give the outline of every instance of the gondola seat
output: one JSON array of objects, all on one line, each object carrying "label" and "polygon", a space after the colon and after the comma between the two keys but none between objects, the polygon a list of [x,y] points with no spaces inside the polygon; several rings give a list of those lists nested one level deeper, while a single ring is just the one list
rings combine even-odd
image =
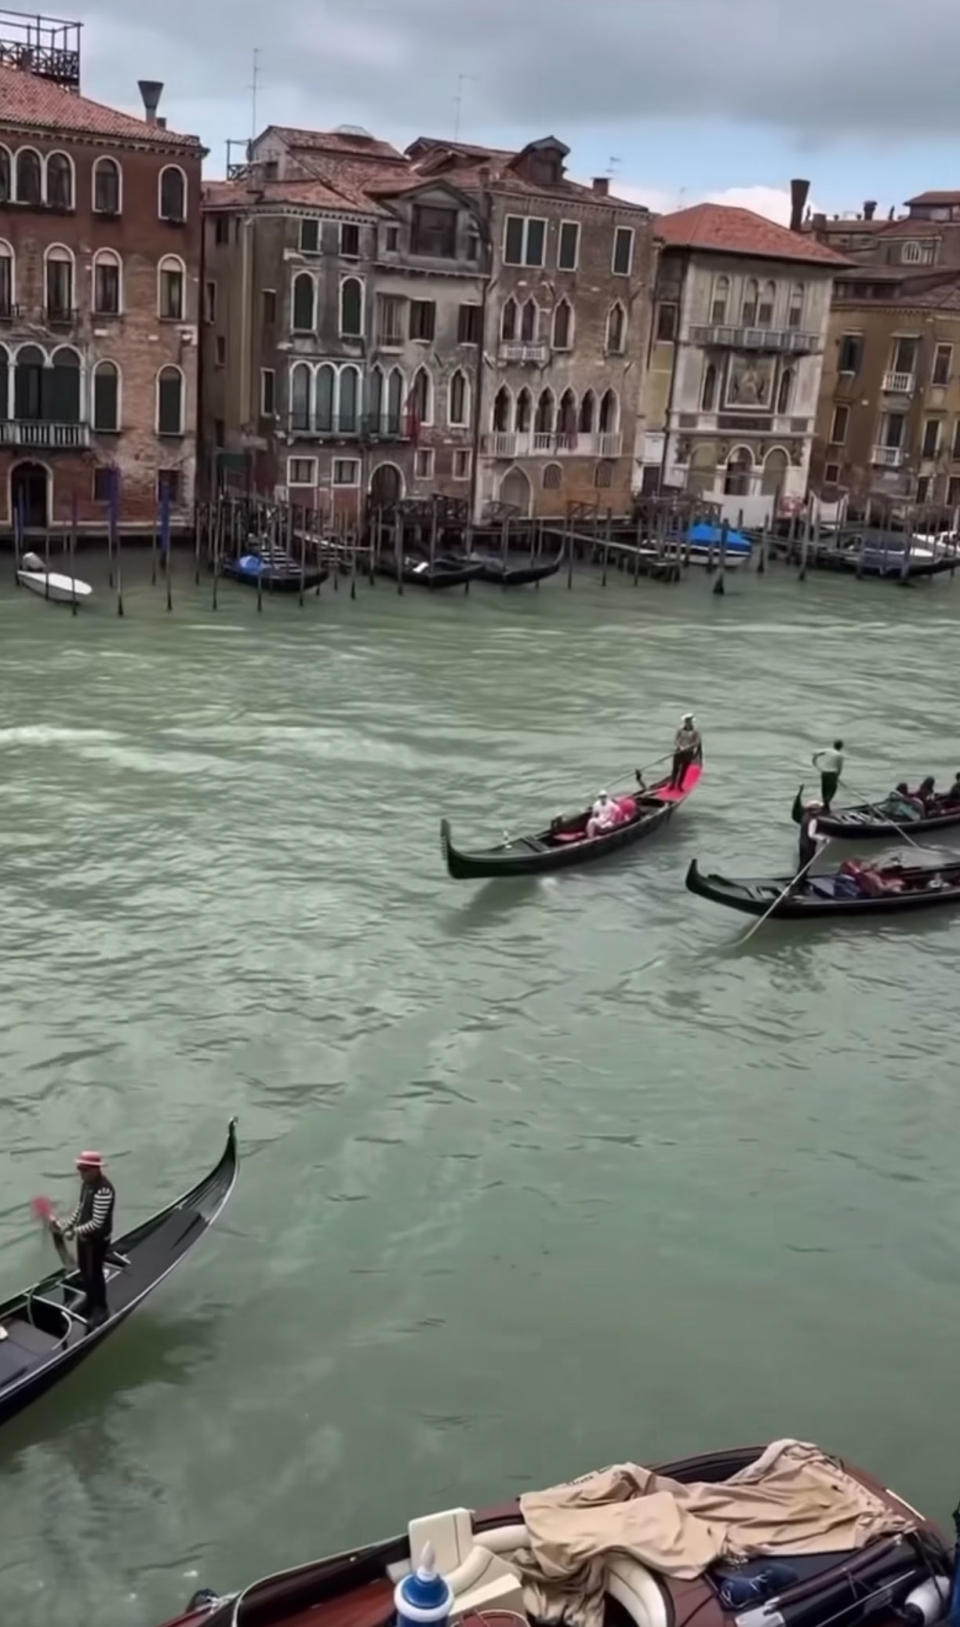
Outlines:
[{"label": "gondola seat", "polygon": [[5,1324],[6,1338],[0,1342],[0,1386],[21,1377],[28,1369],[36,1365],[38,1358],[45,1358],[58,1348],[60,1339],[18,1316]]}]

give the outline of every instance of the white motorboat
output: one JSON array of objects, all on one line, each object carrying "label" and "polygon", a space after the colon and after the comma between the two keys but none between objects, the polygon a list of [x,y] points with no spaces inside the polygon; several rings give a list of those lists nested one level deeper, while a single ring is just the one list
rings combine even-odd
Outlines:
[{"label": "white motorboat", "polygon": [[57,603],[82,603],[91,597],[93,591],[91,586],[83,580],[60,572],[48,571],[42,559],[30,551],[23,556],[21,567],[16,573],[18,583],[33,593]]}]

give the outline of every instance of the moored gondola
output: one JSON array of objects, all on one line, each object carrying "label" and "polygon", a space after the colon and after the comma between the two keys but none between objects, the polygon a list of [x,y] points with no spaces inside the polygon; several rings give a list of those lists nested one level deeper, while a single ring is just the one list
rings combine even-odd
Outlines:
[{"label": "moored gondola", "polygon": [[947,808],[938,813],[927,813],[918,818],[883,819],[884,802],[882,798],[875,804],[863,804],[841,809],[832,809],[830,813],[817,815],[818,828],[824,834],[836,839],[891,840],[906,831],[911,837],[920,833],[932,833],[960,825],[960,804]]},{"label": "moored gondola", "polygon": [[537,874],[576,866],[628,848],[658,830],[695,789],[702,775],[701,765],[694,763],[687,768],[682,789],[671,788],[668,778],[632,796],[635,811],[619,825],[591,837],[586,835],[589,809],[555,820],[548,829],[532,835],[513,838],[483,851],[465,852],[454,847],[448,819],[441,822],[441,847],[449,874],[455,879],[476,879]]},{"label": "moored gondola", "polygon": [[556,574],[560,570],[561,558],[558,554],[554,559],[536,561],[531,558],[523,561],[514,560],[501,554],[479,550],[475,550],[463,557],[469,562],[480,565],[480,581],[504,587],[514,587],[535,584],[547,579]]},{"label": "moored gondola", "polygon": [[214,1222],[230,1196],[238,1174],[236,1120],[230,1122],[225,1150],[215,1168],[188,1193],[113,1243],[107,1257],[107,1318],[92,1327],[75,1311],[83,1296],[77,1272],[66,1268],[54,1273],[24,1293],[0,1305],[0,1424],[14,1415],[83,1361],[185,1257]]},{"label": "moored gondola", "polygon": [[395,556],[384,552],[377,563],[378,572],[395,580],[399,577],[406,584],[434,591],[465,585],[479,578],[482,573],[482,566],[463,557],[451,555],[436,555],[432,563],[430,559],[419,554],[406,554],[401,556],[399,567]]},{"label": "moored gondola", "polygon": [[198,1594],[170,1627],[384,1627],[418,1618],[401,1607],[415,1594],[412,1572],[440,1571],[440,1607],[421,1619],[480,1627],[527,1627],[538,1621],[589,1623],[601,1627],[668,1627],[696,1620],[697,1627],[863,1627],[929,1627],[946,1618],[955,1561],[937,1527],[864,1471],[802,1443],[786,1440],[765,1447],[734,1448],[660,1466],[654,1473],[620,1458],[618,1467],[476,1513],[460,1506],[410,1520],[404,1533],[279,1572],[230,1595]]},{"label": "moored gondola", "polygon": [[319,587],[330,576],[327,566],[306,565],[282,549],[265,545],[256,551],[249,552],[237,557],[228,557],[218,561],[219,574],[245,585],[256,587],[261,584],[263,591],[291,593]]},{"label": "moored gondola", "polygon": [[840,871],[807,876],[791,891],[792,877],[729,878],[719,873],[702,873],[695,858],[690,864],[684,882],[690,892],[748,915],[793,919],[889,914],[960,905],[960,854],[928,849],[902,848],[870,861],[869,869],[887,889],[869,894],[856,891],[856,879]]}]

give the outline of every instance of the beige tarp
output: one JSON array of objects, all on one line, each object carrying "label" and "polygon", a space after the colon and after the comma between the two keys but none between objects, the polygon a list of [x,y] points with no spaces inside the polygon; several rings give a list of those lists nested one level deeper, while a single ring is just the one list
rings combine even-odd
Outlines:
[{"label": "beige tarp", "polygon": [[881,1534],[907,1530],[909,1523],[814,1446],[785,1440],[768,1447],[759,1458],[724,1482],[683,1484],[633,1464],[618,1465],[520,1499],[530,1543],[521,1560],[528,1613],[544,1621],[564,1620],[589,1627],[601,1622],[606,1557],[618,1552],[679,1580],[695,1578],[717,1559],[732,1561],[761,1554],[796,1554],[856,1549]]}]

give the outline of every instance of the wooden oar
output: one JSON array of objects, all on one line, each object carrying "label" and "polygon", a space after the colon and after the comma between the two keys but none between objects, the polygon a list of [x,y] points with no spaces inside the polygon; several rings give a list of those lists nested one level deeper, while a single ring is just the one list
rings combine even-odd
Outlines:
[{"label": "wooden oar", "polygon": [[770,917],[799,881],[829,844],[829,837],[819,844],[814,853],[804,866],[799,870],[777,897],[768,909],[738,941],[739,944],[746,943],[753,935]]},{"label": "wooden oar", "polygon": [[52,1202],[48,1197],[38,1196],[33,1199],[31,1205],[34,1215],[41,1220],[51,1236],[54,1246],[63,1266],[69,1270],[75,1269],[75,1263],[57,1224]]}]

